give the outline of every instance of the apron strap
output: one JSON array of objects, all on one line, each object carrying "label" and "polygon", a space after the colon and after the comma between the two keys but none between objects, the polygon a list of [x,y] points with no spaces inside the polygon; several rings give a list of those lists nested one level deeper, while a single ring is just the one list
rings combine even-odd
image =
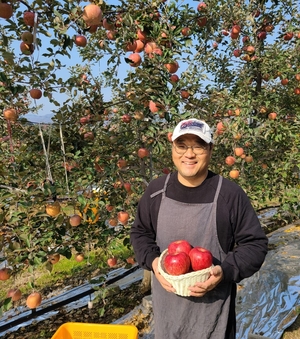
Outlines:
[{"label": "apron strap", "polygon": [[219,179],[217,188],[215,194],[214,201],[212,202],[216,203],[218,198],[222,183],[223,177],[219,175]]},{"label": "apron strap", "polygon": [[151,198],[155,197],[156,196],[161,193],[162,193],[162,198],[166,197],[165,196],[166,189],[167,185],[168,182],[170,177],[170,173],[169,173],[166,178],[163,189],[160,190],[151,194],[150,197]]}]

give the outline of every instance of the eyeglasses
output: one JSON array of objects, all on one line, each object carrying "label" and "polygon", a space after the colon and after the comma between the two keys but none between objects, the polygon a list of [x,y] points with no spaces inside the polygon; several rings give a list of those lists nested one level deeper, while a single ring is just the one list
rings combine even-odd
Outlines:
[{"label": "eyeglasses", "polygon": [[207,151],[208,147],[203,145],[200,145],[188,146],[182,143],[179,144],[173,143],[173,146],[176,152],[181,155],[185,154],[189,148],[191,148],[194,154],[197,155],[201,155],[205,153]]}]

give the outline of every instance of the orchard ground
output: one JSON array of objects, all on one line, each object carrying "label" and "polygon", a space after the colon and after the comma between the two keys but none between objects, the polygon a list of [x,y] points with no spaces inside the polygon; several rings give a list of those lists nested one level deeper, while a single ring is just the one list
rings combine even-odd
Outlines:
[{"label": "orchard ground", "polygon": [[[134,316],[130,317],[126,317],[127,314],[141,304],[144,297],[151,292],[142,292],[140,283],[134,283],[127,288],[114,294],[101,295],[94,300],[94,304],[91,310],[86,306],[76,310],[67,311],[61,308],[55,316],[40,322],[34,322],[30,325],[22,327],[16,332],[13,332],[2,337],[4,339],[19,339],[20,334],[26,339],[50,339],[53,334],[61,324],[71,321],[93,323],[101,323],[105,324],[114,322],[123,317],[125,323],[133,324],[138,327],[140,335],[147,332],[151,326],[151,314],[147,313],[138,313]],[[74,287],[79,286],[86,282],[87,278],[90,279],[108,271],[124,266],[124,260],[119,260],[117,265],[112,268],[108,268],[106,264],[107,257],[101,257],[101,254],[91,252],[90,255],[89,265],[86,259],[80,263],[62,257],[59,262],[53,265],[53,270],[50,274],[44,265],[38,268],[35,273],[36,277],[36,284],[44,299],[61,294],[65,287]],[[298,317],[294,324],[287,329],[281,339],[298,339],[300,336],[300,317]],[[15,286],[21,289],[25,295],[29,293],[27,282],[29,277],[24,274],[19,277]],[[11,281],[0,282],[0,290],[1,292],[11,287]],[[128,252],[123,253],[120,251],[118,256],[122,259],[128,256]],[[15,306],[25,304],[25,297],[19,302],[15,303]],[[267,228],[271,231],[274,231],[274,227]],[[277,226],[278,229],[282,228]]]}]

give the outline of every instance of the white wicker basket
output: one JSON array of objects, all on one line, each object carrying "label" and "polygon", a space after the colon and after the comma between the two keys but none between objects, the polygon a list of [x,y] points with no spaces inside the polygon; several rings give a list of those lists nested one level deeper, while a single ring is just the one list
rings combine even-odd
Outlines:
[{"label": "white wicker basket", "polygon": [[211,267],[202,270],[190,272],[188,273],[176,276],[170,275],[166,273],[163,262],[164,262],[164,257],[167,253],[167,249],[161,253],[158,264],[158,268],[160,273],[168,282],[172,284],[176,291],[175,293],[181,296],[189,296],[190,294],[190,290],[189,292],[188,287],[192,286],[197,282],[203,282],[207,280],[209,278],[210,274]]}]

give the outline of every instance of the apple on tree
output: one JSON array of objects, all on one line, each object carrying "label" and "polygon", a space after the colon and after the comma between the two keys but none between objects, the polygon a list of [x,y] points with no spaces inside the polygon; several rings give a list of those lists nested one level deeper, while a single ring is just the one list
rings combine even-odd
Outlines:
[{"label": "apple on tree", "polygon": [[189,255],[191,263],[192,270],[195,271],[204,269],[208,268],[212,266],[213,257],[211,252],[207,249],[197,246],[199,247],[194,247],[189,253]]}]

